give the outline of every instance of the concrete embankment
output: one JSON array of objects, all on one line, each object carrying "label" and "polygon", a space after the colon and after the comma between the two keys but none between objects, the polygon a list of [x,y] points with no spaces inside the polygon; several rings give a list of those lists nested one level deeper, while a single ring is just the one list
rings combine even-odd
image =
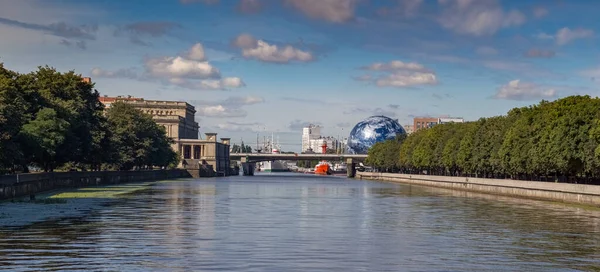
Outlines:
[{"label": "concrete embankment", "polygon": [[68,172],[38,173],[4,176],[0,176],[0,200],[8,199],[38,194],[42,192],[60,189],[107,185],[117,184],[131,182],[151,181],[191,177],[190,173],[182,169],[175,169],[171,170],[126,171],[108,171],[86,172]]},{"label": "concrete embankment", "polygon": [[447,188],[460,190],[529,198],[575,203],[600,207],[600,186],[596,185],[572,184],[544,182],[503,179],[491,179],[464,177],[455,177],[385,173],[357,172],[356,178],[394,182]]}]

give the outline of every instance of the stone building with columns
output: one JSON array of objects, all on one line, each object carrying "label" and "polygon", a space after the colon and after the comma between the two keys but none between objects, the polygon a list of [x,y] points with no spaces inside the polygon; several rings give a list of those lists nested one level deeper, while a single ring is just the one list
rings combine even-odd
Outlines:
[{"label": "stone building with columns", "polygon": [[136,108],[146,113],[151,115],[153,119],[156,123],[165,127],[167,134],[167,136],[175,140],[182,139],[198,139],[199,124],[195,120],[195,107],[185,102],[177,101],[146,100],[142,98],[138,98],[129,96],[123,96],[111,97],[105,96],[99,98],[100,102],[104,104],[106,108],[110,107],[112,103],[119,102],[123,102],[132,105]]},{"label": "stone building with columns", "polygon": [[105,96],[99,98],[100,102],[104,104],[106,108],[110,107],[112,103],[121,102],[127,103],[144,112],[151,115],[154,121],[158,124],[164,126],[168,136],[174,140],[172,148],[182,154],[180,167],[192,170],[198,170],[207,166],[213,170],[218,175],[229,175],[230,164],[229,160],[230,142],[230,138],[222,138],[217,142],[217,133],[205,133],[207,139],[199,139],[199,126],[195,119],[195,107],[186,102],[178,101],[169,101],[149,100],[128,96],[123,96],[111,97]]},{"label": "stone building with columns", "polygon": [[175,142],[175,150],[179,151],[182,156],[182,166],[185,168],[195,169],[194,166],[211,165],[213,170],[218,174],[229,175],[230,163],[230,138],[220,138],[220,143],[217,139],[217,133],[205,133],[207,139],[181,139]]}]

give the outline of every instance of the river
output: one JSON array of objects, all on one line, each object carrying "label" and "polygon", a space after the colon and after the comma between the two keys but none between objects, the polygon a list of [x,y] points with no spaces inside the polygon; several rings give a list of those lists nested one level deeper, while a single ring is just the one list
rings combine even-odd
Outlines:
[{"label": "river", "polygon": [[40,223],[18,229],[0,229],[0,270],[9,271],[312,271],[600,271],[600,211],[561,204],[462,192],[432,188],[346,179],[341,177],[321,177],[298,174],[262,174],[252,177],[239,176],[223,178],[158,182],[141,191],[121,197],[113,203],[82,218],[72,218]]}]

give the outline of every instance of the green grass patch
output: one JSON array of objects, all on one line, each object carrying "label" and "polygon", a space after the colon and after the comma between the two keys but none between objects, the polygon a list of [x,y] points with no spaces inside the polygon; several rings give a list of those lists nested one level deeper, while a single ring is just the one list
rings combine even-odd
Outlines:
[{"label": "green grass patch", "polygon": [[87,198],[116,198],[122,195],[131,193],[148,188],[148,186],[155,182],[146,182],[144,183],[140,183],[124,185],[114,185],[98,187],[94,187],[82,188],[71,191],[61,192],[52,195],[48,197],[52,199]]}]

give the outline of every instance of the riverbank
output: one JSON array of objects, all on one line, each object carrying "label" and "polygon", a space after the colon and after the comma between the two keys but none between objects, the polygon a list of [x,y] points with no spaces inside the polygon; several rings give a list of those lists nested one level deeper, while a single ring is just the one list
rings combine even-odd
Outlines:
[{"label": "riverbank", "polygon": [[466,191],[479,192],[500,195],[565,202],[600,207],[600,186],[594,185],[557,183],[532,181],[527,181],[503,179],[492,179],[461,177],[434,176],[428,175],[416,175],[387,173],[357,172],[356,178],[383,181],[447,188]]},{"label": "riverbank", "polygon": [[66,172],[36,173],[0,176],[0,200],[29,196],[44,192],[61,189],[95,186],[110,185],[133,182],[153,181],[191,177],[190,173],[184,169],[172,169],[168,170],[127,171],[106,171],[84,172]]},{"label": "riverbank", "polygon": [[74,189],[48,192],[38,195],[36,200],[28,200],[14,199],[10,201],[0,202],[0,228],[5,227],[10,227],[15,228],[30,225],[39,222],[81,217],[85,216],[120,198],[137,191],[142,190],[155,183],[155,181],[151,182],[144,182]]}]

